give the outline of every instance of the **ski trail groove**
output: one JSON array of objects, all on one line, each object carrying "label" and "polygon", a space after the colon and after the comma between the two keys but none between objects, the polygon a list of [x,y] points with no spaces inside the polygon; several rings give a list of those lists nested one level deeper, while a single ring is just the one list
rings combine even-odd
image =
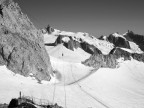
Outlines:
[{"label": "ski trail groove", "polygon": [[[78,81],[75,81],[75,82],[82,92],[83,92],[87,95],[92,98],[96,101],[102,105],[106,108],[113,108],[111,107],[108,105],[107,105],[101,100],[93,96],[85,90],[84,90],[80,84],[79,85]],[[72,70],[71,69],[73,79],[75,80]],[[86,77],[85,76],[85,78],[86,78]]]}]

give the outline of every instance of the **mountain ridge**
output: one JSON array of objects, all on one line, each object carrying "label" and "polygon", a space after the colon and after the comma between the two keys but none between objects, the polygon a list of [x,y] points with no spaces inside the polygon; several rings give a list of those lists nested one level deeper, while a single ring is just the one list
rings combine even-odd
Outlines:
[{"label": "mountain ridge", "polygon": [[[102,36],[98,38],[93,37],[95,36],[91,36],[87,33],[77,32],[79,33],[77,33],[62,31],[55,29],[51,28],[53,27],[48,26],[48,28],[46,28],[47,33],[53,37],[54,36],[56,36],[57,37],[54,43],[49,43],[51,44],[45,43],[46,46],[57,46],[58,44],[62,44],[68,49],[73,51],[78,48],[80,48],[91,55],[90,58],[86,59],[85,61],[81,61],[81,63],[87,66],[91,66],[97,69],[101,68],[102,67],[116,68],[118,64],[118,59],[122,58],[125,60],[131,60],[131,57],[136,60],[144,62],[143,59],[144,59],[144,55],[142,43],[142,39],[141,41],[141,44],[137,45],[138,43],[137,41],[133,40],[131,40],[137,36],[137,34],[135,34],[131,31],[129,31],[126,33],[122,35],[121,35],[118,33],[117,32],[109,35],[110,36]],[[144,37],[143,35],[138,35],[137,39],[138,38],[140,38]],[[107,50],[107,52],[106,52],[102,50]],[[109,50],[106,49],[109,47]],[[104,44],[104,48],[103,46]],[[110,48],[109,46],[110,44]]]}]

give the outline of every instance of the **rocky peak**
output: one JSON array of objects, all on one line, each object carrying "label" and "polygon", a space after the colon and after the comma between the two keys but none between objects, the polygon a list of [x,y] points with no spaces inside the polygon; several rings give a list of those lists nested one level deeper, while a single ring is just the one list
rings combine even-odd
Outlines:
[{"label": "rocky peak", "polygon": [[35,77],[40,80],[44,80],[42,79],[49,80],[50,78],[50,72],[52,75],[52,70],[48,55],[45,49],[43,39],[42,33],[38,30],[36,28],[26,15],[23,14],[20,8],[17,3],[15,3],[11,0],[1,0],[0,3],[0,65],[5,65],[11,70],[16,73],[26,76],[29,76],[30,73],[32,73],[34,77]]},{"label": "rocky peak", "polygon": [[34,25],[33,24],[29,19],[27,16],[28,15],[24,15],[21,10],[17,3],[15,3],[11,0],[4,0],[2,4],[1,3],[2,9],[2,11],[3,15],[1,20],[1,24],[13,32],[17,32],[18,34],[18,32],[22,34],[26,34],[28,37],[26,38],[32,40],[32,38],[38,38],[37,32],[38,32]]},{"label": "rocky peak", "polygon": [[136,34],[131,31],[127,31],[129,32],[124,35],[124,36],[128,41],[136,43],[143,52],[144,50],[144,36],[142,35]]},{"label": "rocky peak", "polygon": [[129,48],[130,50],[130,46],[129,43],[125,38],[120,35],[116,33],[112,34],[110,34],[107,38],[107,39],[109,42],[114,44],[116,46],[114,47],[118,47]]},{"label": "rocky peak", "polygon": [[47,30],[48,34],[52,34],[50,33],[54,32],[54,29],[49,25],[46,27],[46,32]]}]

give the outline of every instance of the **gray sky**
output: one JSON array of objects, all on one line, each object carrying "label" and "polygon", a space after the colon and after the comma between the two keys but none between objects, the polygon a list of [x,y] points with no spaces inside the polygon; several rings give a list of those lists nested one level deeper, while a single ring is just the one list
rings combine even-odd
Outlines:
[{"label": "gray sky", "polygon": [[28,15],[28,16],[37,28],[43,28],[47,26],[49,24],[55,28],[62,30],[76,32],[88,32],[88,33],[98,37],[101,35],[108,35],[114,32],[124,33],[128,31],[126,30],[131,30],[138,34],[143,34],[144,36],[144,0],[13,0],[18,3],[22,9],[23,12]]}]

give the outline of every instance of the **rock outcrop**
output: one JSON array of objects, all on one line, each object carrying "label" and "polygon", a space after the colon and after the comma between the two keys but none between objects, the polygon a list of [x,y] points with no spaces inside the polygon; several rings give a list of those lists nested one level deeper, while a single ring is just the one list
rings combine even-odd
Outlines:
[{"label": "rock outcrop", "polygon": [[54,32],[54,29],[49,25],[44,29],[49,33],[47,34],[52,34],[50,33]]},{"label": "rock outcrop", "polygon": [[143,52],[144,50],[144,36],[143,35],[139,35],[132,32],[133,31],[127,31],[129,32],[125,34],[124,37],[129,41],[136,43]]},{"label": "rock outcrop", "polygon": [[28,18],[27,16],[22,13],[20,8],[17,3],[15,3],[11,0],[2,0],[0,3],[0,65],[6,65],[8,68],[9,69],[16,73],[26,76],[30,76],[29,75],[31,72],[35,78],[36,77],[39,80],[49,80],[50,78],[50,74],[52,74],[52,68],[49,59],[49,57],[45,49],[42,35],[40,31],[36,29],[34,25],[32,23]]},{"label": "rock outcrop", "polygon": [[121,35],[121,37],[119,36],[113,36],[116,35],[120,35],[117,33],[113,33],[115,34],[111,34],[108,36],[100,36],[98,39],[107,41],[113,44],[114,44],[115,47],[119,47],[126,48],[130,49],[130,47],[129,43],[127,39],[125,39],[125,37]]},{"label": "rock outcrop", "polygon": [[114,44],[116,46],[114,47],[119,47],[126,48],[130,49],[130,46],[128,41],[121,37],[116,37],[112,35],[114,34],[112,34],[108,36],[107,39],[109,42]]},{"label": "rock outcrop", "polygon": [[[54,105],[50,105],[46,103],[44,104],[42,104],[42,102],[37,103],[37,101],[36,103],[32,97],[31,99],[24,97],[20,98],[16,99],[16,98],[11,99],[10,103],[8,103],[10,104],[5,107],[0,107],[3,108],[64,108],[60,106],[56,103]],[[40,99],[39,101],[41,101]]]},{"label": "rock outcrop", "polygon": [[94,67],[94,68],[98,69],[102,67],[107,68],[116,68],[118,64],[118,59],[123,58],[124,62],[126,60],[131,60],[131,58],[132,58],[141,62],[144,62],[144,54],[130,53],[121,49],[122,48],[114,48],[108,55],[104,55],[99,53],[94,53],[96,54],[91,55],[91,57],[83,62],[82,63],[88,66]]},{"label": "rock outcrop", "polygon": [[96,53],[93,55],[88,59],[83,62],[82,63],[88,66],[91,66],[97,69],[101,68],[102,67],[107,68],[105,67],[110,68],[116,68],[117,64],[118,64],[117,59],[120,59],[118,58],[123,57],[126,61],[126,59],[130,59],[130,54],[128,52],[124,51],[119,48],[114,48],[108,55],[104,55],[102,54]]},{"label": "rock outcrop", "polygon": [[[82,40],[78,42],[78,41],[75,40],[71,37],[63,35],[58,35],[58,36],[55,42],[53,43],[48,43],[44,45],[49,46],[57,46],[58,44],[62,44],[67,48],[73,51],[74,51],[74,49],[80,48],[84,50],[86,52],[90,54],[93,54],[98,52],[101,53],[100,49],[99,52],[96,47],[93,45],[88,44],[87,42],[83,41]],[[64,38],[69,38],[68,41],[64,41]]]}]

